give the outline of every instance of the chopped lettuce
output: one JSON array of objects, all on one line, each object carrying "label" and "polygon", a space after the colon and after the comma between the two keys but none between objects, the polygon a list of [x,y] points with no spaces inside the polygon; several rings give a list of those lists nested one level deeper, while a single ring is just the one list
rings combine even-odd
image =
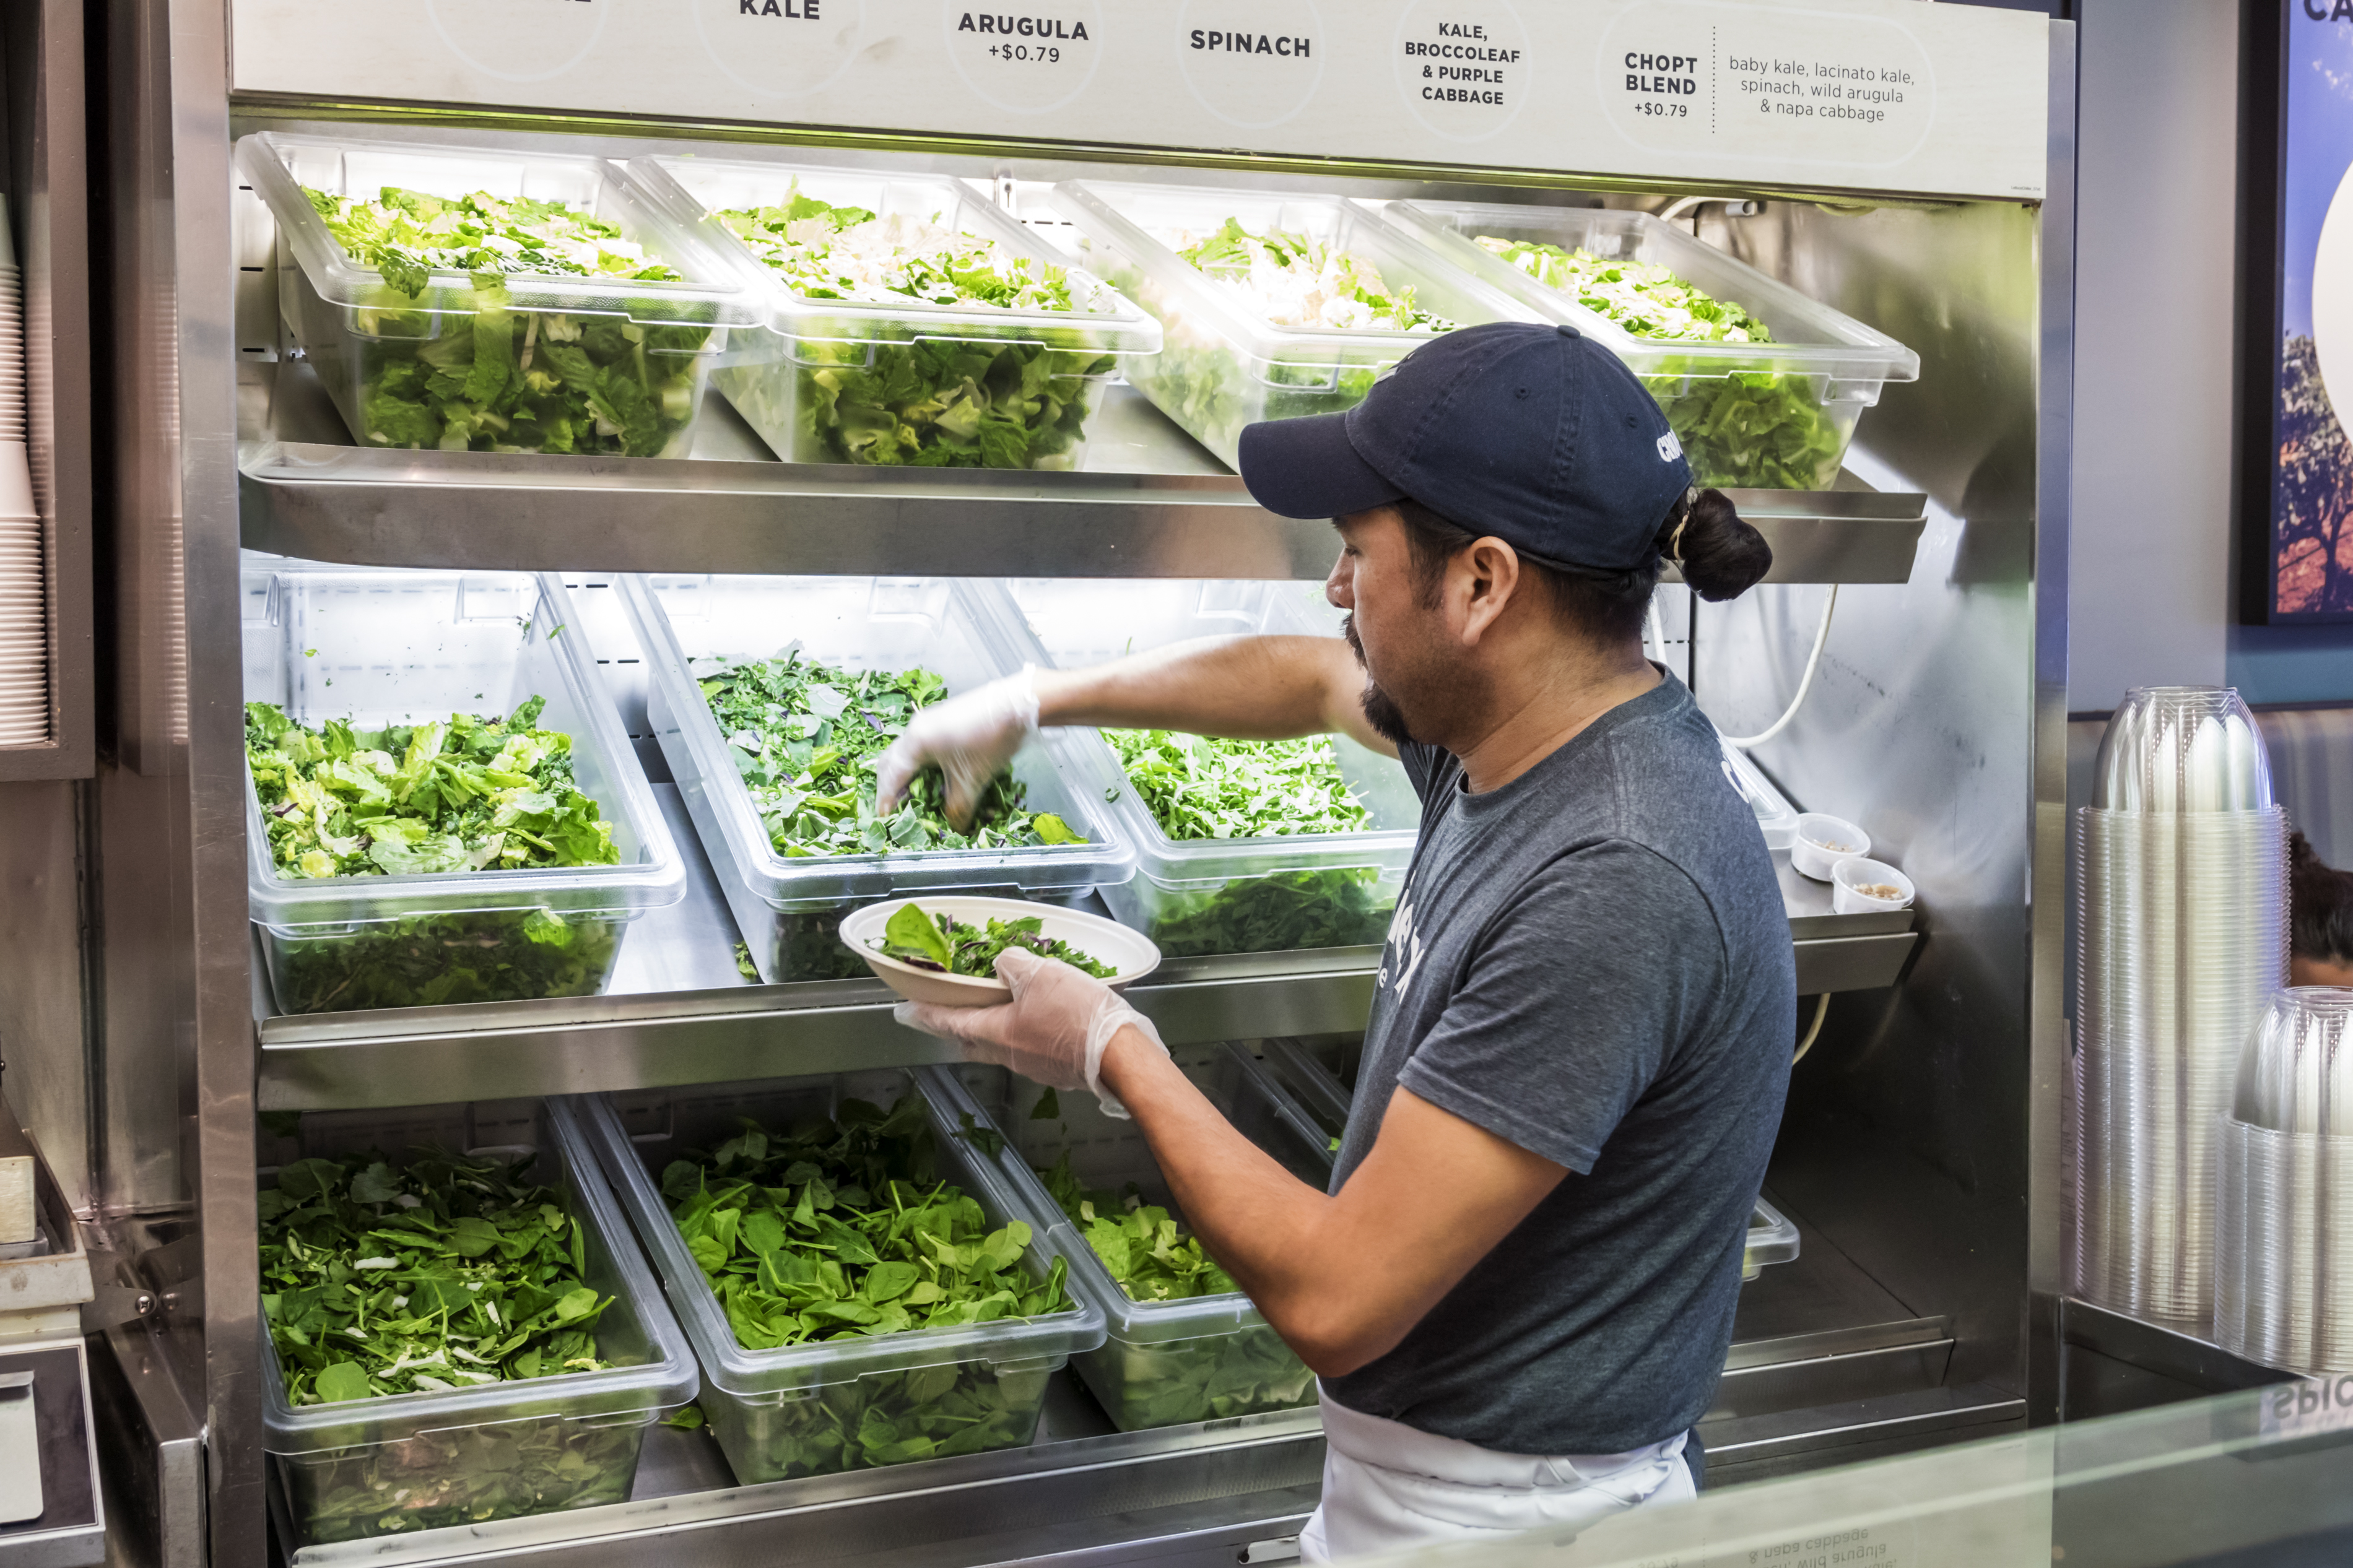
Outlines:
[{"label": "chopped lettuce", "polygon": [[[1683,447],[1697,484],[1712,486],[1786,489],[1827,489],[1836,481],[1848,432],[1823,406],[1811,376],[1767,372],[1736,372],[1727,374],[1703,361],[1642,376]],[[1617,323],[1640,339],[1678,342],[1769,345],[1774,340],[1768,325],[1740,304],[1716,300],[1664,267],[1549,245],[1480,235],[1472,242],[1538,281]]]},{"label": "chopped lettuce", "polygon": [[[369,731],[335,719],[314,731],[269,703],[247,704],[248,763],[275,869],[285,880],[442,874],[618,864],[619,853],[596,801],[574,784],[570,735],[536,727],[545,700],[534,696],[506,718],[454,714],[448,720]],[[301,926],[269,930],[271,970],[280,1005],[289,1014],[594,994],[609,972],[618,945],[619,921],[594,915],[527,908],[406,915],[315,935]]]},{"label": "chopped lettuce", "polygon": [[[792,460],[888,466],[1069,468],[1076,466],[1099,380],[1113,370],[1113,358],[1090,349],[955,337],[911,341],[852,341],[818,337],[795,342],[790,359],[731,367],[719,374],[722,389],[779,454]],[[827,203],[796,191],[782,205],[721,211],[716,218],[803,300],[890,305],[964,306],[1084,315],[1093,309],[1092,296],[1075,291],[1067,269],[937,222]]]},{"label": "chopped lettuce", "polygon": [[[612,314],[512,308],[508,281],[528,276],[607,278],[618,282],[677,281],[681,276],[604,222],[559,202],[494,198],[481,192],[450,200],[387,185],[374,202],[304,188],[312,205],[348,256],[377,271],[386,285],[384,303],[350,310],[332,333],[313,332],[304,346],[341,397],[346,378],[356,376],[356,433],[364,444],[391,447],[631,456],[679,455],[693,417],[708,326],[644,322]],[[436,274],[464,273],[465,287],[445,285],[430,309],[403,307],[402,300],[422,303]],[[357,364],[344,363],[341,336],[357,340]]]}]

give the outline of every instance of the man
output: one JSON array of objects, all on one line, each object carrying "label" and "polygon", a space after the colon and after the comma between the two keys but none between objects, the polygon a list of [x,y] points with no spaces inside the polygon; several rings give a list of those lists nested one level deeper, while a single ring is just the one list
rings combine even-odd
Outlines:
[{"label": "man", "polygon": [[1656,405],[1616,359],[1570,329],[1500,323],[1454,331],[1415,352],[1348,414],[1251,426],[1240,440],[1241,476],[1260,502],[1283,516],[1335,518],[1342,546],[1326,594],[1349,614],[1346,639],[1253,638],[1178,647],[1078,672],[1029,671],[925,711],[881,764],[886,801],[925,763],[943,766],[959,813],[1038,724],[1113,724],[1270,738],[1341,729],[1398,754],[1425,801],[1419,841],[1383,952],[1352,1113],[1328,1194],[1302,1184],[1231,1129],[1170,1060],[1151,1025],[1106,987],[1069,966],[1018,952],[998,961],[1013,1000],[993,1008],[902,1007],[902,1020],[1057,1088],[1089,1088],[1140,1123],[1184,1218],[1321,1381],[1328,1448],[1323,1502],[1300,1540],[1310,1561],[1592,1520],[1642,1502],[1691,1496],[1686,1436],[1711,1399],[1729,1341],[1746,1224],[1780,1116],[1795,1016],[1793,956],[1769,855],[1686,688],[1641,657],[1641,622],[1664,552],[1706,597],[1739,593],[1764,573],[1770,552],[1718,492],[1690,496],[1688,468]]}]

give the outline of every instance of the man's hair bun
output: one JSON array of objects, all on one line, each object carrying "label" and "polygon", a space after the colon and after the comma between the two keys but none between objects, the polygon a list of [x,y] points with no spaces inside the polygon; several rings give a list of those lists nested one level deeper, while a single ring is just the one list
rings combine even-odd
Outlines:
[{"label": "man's hair bun", "polygon": [[1771,568],[1773,557],[1770,546],[1757,531],[1741,518],[1730,498],[1717,489],[1698,489],[1671,513],[1658,538],[1662,552],[1679,566],[1683,582],[1706,601],[1718,602],[1735,597],[1760,581]]}]

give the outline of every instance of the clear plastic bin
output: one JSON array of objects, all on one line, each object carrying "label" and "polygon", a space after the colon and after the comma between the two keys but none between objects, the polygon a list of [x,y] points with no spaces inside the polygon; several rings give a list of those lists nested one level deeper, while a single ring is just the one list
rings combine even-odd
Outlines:
[{"label": "clear plastic bin", "polygon": [[[1513,296],[1545,320],[1567,322],[1609,348],[1633,370],[1661,404],[1701,486],[1824,489],[1833,487],[1861,412],[1877,402],[1884,383],[1917,379],[1919,357],[1898,342],[1813,300],[1651,215],[1633,211],[1412,201],[1391,203],[1383,211],[1398,226],[1437,247],[1447,260]],[[1719,301],[1740,305],[1766,322],[1777,341],[1767,344],[1687,342],[1643,338],[1472,242],[1477,235],[1539,243],[1666,268]]]},{"label": "clear plastic bin", "polygon": [[543,575],[350,569],[288,564],[245,573],[243,643],[246,700],[276,704],[306,726],[346,717],[363,728],[439,719],[457,711],[507,714],[534,694],[547,699],[540,725],[572,736],[575,782],[612,825],[617,865],[297,879],[279,876],[248,774],[248,899],[280,1011],[302,1013],[592,994],[604,987],[629,921],[684,896],[684,867],[559,579]]},{"label": "clear plastic bin", "polygon": [[[1073,381],[1058,418],[1035,426],[1022,462],[990,461],[981,466],[1070,470],[1083,466],[1087,424],[1113,370],[1093,368],[1106,355],[1125,366],[1160,349],[1160,326],[1128,300],[1058,253],[963,182],[948,176],[652,155],[633,160],[628,170],[677,225],[693,227],[766,301],[761,330],[738,335],[714,382],[773,450],[788,462],[906,462],[902,447],[860,438],[888,426],[886,411],[957,389],[967,377],[984,391],[1018,395],[1025,377],[1036,382],[1043,354],[1071,356],[1044,365]],[[818,299],[797,293],[714,216],[719,211],[783,204],[796,189],[801,195],[890,216],[932,221],[1067,271],[1076,311],[1015,310],[976,303],[878,302]]]},{"label": "clear plastic bin", "polygon": [[988,584],[940,579],[630,576],[619,582],[647,664],[649,720],[760,974],[769,982],[862,977],[871,971],[836,936],[841,917],[860,905],[894,895],[959,892],[1076,903],[1103,882],[1124,882],[1134,861],[1109,805],[1064,781],[1081,776],[1081,736],[1052,731],[1024,750],[1012,765],[1032,807],[1059,815],[1089,843],[1008,849],[937,850],[831,857],[786,857],[776,849],[689,666],[771,658],[794,645],[818,661],[857,670],[925,668],[944,677],[954,694],[1019,669],[1025,655],[1011,640]]},{"label": "clear plastic bin", "polygon": [[[280,243],[280,299],[283,321],[360,445],[683,458],[690,451],[709,361],[725,346],[728,328],[759,321],[757,297],[701,237],[667,221],[606,161],[580,155],[259,133],[237,142],[237,169],[275,217]],[[339,195],[368,195],[389,184],[450,198],[476,192],[562,202],[621,228],[623,237],[682,274],[686,281],[659,282],[546,274],[508,276],[495,293],[477,291],[470,273],[437,269],[420,294],[406,295],[345,252],[303,193],[304,185]],[[562,419],[446,422],[422,396],[422,381],[438,368],[470,376],[474,346],[487,332],[514,356],[517,375],[536,368],[596,383],[585,405],[564,398]],[[565,369],[542,346],[575,342],[589,357]],[[485,315],[495,310],[511,317],[502,333]]]},{"label": "clear plastic bin", "polygon": [[[1329,1135],[1335,1152],[1353,1098],[1352,1087],[1344,1085],[1328,1066],[1330,1060],[1353,1060],[1355,1051],[1319,1049],[1294,1038],[1270,1038],[1261,1042],[1266,1069],[1300,1114]],[[1794,1260],[1800,1253],[1799,1228],[1761,1195],[1755,1204],[1747,1232],[1742,1275],[1743,1283],[1757,1279],[1766,1266]]]},{"label": "clear plastic bin", "polygon": [[[1170,1301],[1137,1302],[1113,1279],[1037,1176],[1070,1152],[1073,1169],[1089,1188],[1117,1191],[1135,1182],[1145,1202],[1173,1208],[1166,1183],[1135,1121],[1113,1120],[1084,1092],[1060,1094],[1058,1118],[1032,1118],[1042,1089],[1000,1068],[969,1066],[918,1069],[944,1101],[994,1125],[1008,1140],[1000,1160],[1015,1199],[1040,1235],[1058,1226],[1067,1237],[1073,1288],[1101,1309],[1107,1334],[1100,1348],[1072,1357],[1082,1379],[1122,1431],[1177,1425],[1310,1405],[1318,1400],[1314,1378],[1244,1295],[1235,1292]],[[1245,1051],[1223,1045],[1176,1048],[1171,1055],[1237,1129],[1302,1180],[1322,1190],[1332,1173],[1328,1144]]]},{"label": "clear plastic bin", "polygon": [[[1172,840],[1126,780],[1117,756],[1098,735],[1071,731],[1081,765],[1079,792],[1092,799],[1110,799],[1122,835],[1136,852],[1133,874],[1098,889],[1116,919],[1150,935],[1167,956],[1351,945],[1382,942],[1412,853],[1420,816],[1420,803],[1400,763],[1341,735],[1333,736],[1342,776],[1371,811],[1374,827],[1356,833]],[[1078,668],[1189,639],[1226,635],[1336,636],[1339,615],[1323,600],[1321,586],[1295,582],[1023,579],[1007,584],[1037,650],[1027,657],[1061,668]]]},{"label": "clear plastic bin", "polygon": [[1252,422],[1342,411],[1364,399],[1378,372],[1432,338],[1430,332],[1276,326],[1179,257],[1170,240],[1179,230],[1207,236],[1233,216],[1253,232],[1303,232],[1372,261],[1390,289],[1412,286],[1419,304],[1461,324],[1546,318],[1510,293],[1462,271],[1373,212],[1342,197],[1072,180],[1053,187],[1053,208],[1076,226],[1078,252],[1087,264],[1159,320],[1166,336],[1160,354],[1127,364],[1128,377],[1152,402],[1229,466],[1236,465],[1240,432]]},{"label": "clear plastic bin", "polygon": [[601,1355],[620,1364],[607,1370],[296,1408],[289,1403],[280,1365],[266,1326],[261,1330],[262,1445],[277,1468],[298,1547],[627,1501],[647,1426],[693,1398],[699,1383],[691,1347],[629,1234],[585,1139],[560,1110],[537,1100],[508,1100],[403,1110],[305,1113],[296,1137],[264,1140],[264,1183],[290,1160],[375,1151],[398,1166],[418,1144],[507,1158],[537,1151],[533,1179],[562,1190],[583,1229],[587,1264],[581,1281],[611,1300],[595,1329]]},{"label": "clear plastic bin", "polygon": [[659,1189],[659,1173],[672,1160],[734,1136],[745,1117],[773,1128],[832,1116],[842,1099],[862,1099],[888,1109],[910,1092],[923,1096],[937,1142],[939,1175],[978,1200],[992,1228],[1029,1216],[1004,1183],[999,1162],[964,1137],[953,1106],[914,1074],[896,1068],[815,1078],[580,1097],[573,1102],[679,1313],[704,1373],[701,1408],[742,1484],[909,1461],[875,1458],[866,1445],[948,1435],[927,1458],[1025,1446],[1032,1440],[1050,1380],[1072,1354],[1102,1344],[1103,1315],[1075,1285],[1083,1246],[1069,1228],[1036,1225],[1024,1266],[1043,1278],[1057,1255],[1069,1258],[1072,1310],[1048,1316],[751,1350],[742,1346],[699,1265],[681,1237]]}]

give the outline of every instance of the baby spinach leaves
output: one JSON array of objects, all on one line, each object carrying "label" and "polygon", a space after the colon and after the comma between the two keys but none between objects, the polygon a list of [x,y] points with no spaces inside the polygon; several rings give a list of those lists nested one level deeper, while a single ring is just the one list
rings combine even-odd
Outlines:
[{"label": "baby spinach leaves", "polygon": [[[1040,1272],[1027,1265],[1031,1230],[1018,1220],[992,1229],[977,1199],[937,1176],[938,1149],[923,1100],[911,1092],[888,1112],[864,1100],[843,1100],[834,1119],[776,1133],[751,1122],[711,1152],[670,1163],[660,1183],[681,1236],[719,1299],[740,1343],[755,1350],[1046,1315],[1072,1310],[1062,1258]],[[877,1373],[810,1390],[806,1396],[733,1411],[754,1456],[750,1481],[977,1451],[1029,1440],[1047,1373],[999,1374],[985,1359]]]},{"label": "baby spinach leaves", "polygon": [[985,929],[955,921],[947,914],[928,915],[912,901],[894,913],[875,946],[881,953],[921,968],[958,975],[994,977],[997,956],[1015,946],[1070,964],[1096,978],[1108,978],[1118,972],[1062,940],[1044,936],[1041,917],[1029,916],[1008,921],[988,917]]}]

